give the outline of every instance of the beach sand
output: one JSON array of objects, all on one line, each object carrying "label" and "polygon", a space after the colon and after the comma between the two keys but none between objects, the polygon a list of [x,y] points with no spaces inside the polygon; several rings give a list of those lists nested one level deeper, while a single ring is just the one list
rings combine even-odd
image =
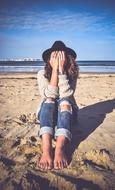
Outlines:
[{"label": "beach sand", "polygon": [[[75,93],[75,97],[79,107],[78,121],[74,127],[73,125],[73,140],[68,150],[69,154],[70,163],[67,169],[59,170],[54,170],[46,172],[40,171],[36,166],[36,162],[40,157],[42,153],[41,148],[41,141],[38,136],[39,122],[36,117],[36,112],[40,99],[40,95],[36,78],[36,74],[0,74],[0,190],[44,190],[48,189],[57,190],[57,189],[62,190],[113,190],[115,189],[115,108],[115,74],[86,74],[80,74],[79,77]],[[55,146],[55,142],[53,142],[53,146]]]}]

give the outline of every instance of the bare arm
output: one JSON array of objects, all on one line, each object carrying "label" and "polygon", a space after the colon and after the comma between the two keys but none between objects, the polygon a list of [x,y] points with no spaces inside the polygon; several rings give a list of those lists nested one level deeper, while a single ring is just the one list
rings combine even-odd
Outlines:
[{"label": "bare arm", "polygon": [[52,71],[51,80],[50,81],[50,85],[54,86],[58,86],[58,69],[57,71],[53,70]]},{"label": "bare arm", "polygon": [[58,54],[55,50],[55,52],[52,52],[51,55],[50,60],[50,64],[52,68],[52,73],[50,83],[50,85],[54,86],[58,86],[58,69],[59,65],[58,56],[57,58]]}]

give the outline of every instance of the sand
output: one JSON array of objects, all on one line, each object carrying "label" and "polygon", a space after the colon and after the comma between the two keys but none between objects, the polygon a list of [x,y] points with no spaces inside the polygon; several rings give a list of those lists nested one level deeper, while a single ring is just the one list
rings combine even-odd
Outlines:
[{"label": "sand", "polygon": [[[36,162],[40,157],[42,153],[41,148],[41,141],[38,136],[39,126],[39,122],[36,117],[36,112],[40,99],[37,81],[36,78],[36,74],[1,74],[0,77],[0,190],[46,190],[50,189],[55,190],[59,189],[62,190],[113,190],[115,189],[115,108],[115,74],[85,74],[81,73],[79,77],[75,94],[75,97],[79,107],[78,121],[74,127],[73,125],[73,140],[68,150],[69,154],[70,163],[67,169],[59,170],[54,170],[46,172],[40,171],[36,166]],[[53,142],[53,146],[55,146],[55,142]]]}]

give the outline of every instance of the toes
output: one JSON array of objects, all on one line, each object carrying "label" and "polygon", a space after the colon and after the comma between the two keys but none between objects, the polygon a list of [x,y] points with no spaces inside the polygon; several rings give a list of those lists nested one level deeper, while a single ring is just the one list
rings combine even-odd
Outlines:
[{"label": "toes", "polygon": [[44,169],[46,172],[49,168],[50,170],[49,163],[48,161],[44,163]]},{"label": "toes", "polygon": [[61,169],[61,162],[58,163],[58,168]]},{"label": "toes", "polygon": [[65,161],[61,160],[63,161],[55,161],[54,164],[54,169],[59,169],[57,170],[67,168],[68,164],[68,163],[69,162]]},{"label": "toes", "polygon": [[64,168],[67,168],[68,164],[68,162],[66,161],[64,161]]},{"label": "toes", "polygon": [[44,165],[47,165],[43,162],[39,162],[38,167],[40,168],[38,169],[44,170],[46,166]]},{"label": "toes", "polygon": [[43,163],[41,162],[39,162],[38,167],[41,169],[43,169]]},{"label": "toes", "polygon": [[64,168],[64,164],[63,161],[60,161],[59,166],[60,169],[63,169]]},{"label": "toes", "polygon": [[39,159],[36,164],[39,169],[40,167],[40,159]]},{"label": "toes", "polygon": [[38,164],[38,168],[42,169],[40,170],[46,170],[44,171],[49,170],[53,168],[53,166],[52,162],[47,162],[49,161],[45,162],[39,162]]},{"label": "toes", "polygon": [[53,167],[53,165],[51,161],[48,165],[48,168],[47,169],[51,170]]},{"label": "toes", "polygon": [[54,163],[54,169],[58,169],[56,170],[63,169],[64,168],[63,161],[58,161]]},{"label": "toes", "polygon": [[40,161],[37,163],[38,168],[41,168],[42,164]]},{"label": "toes", "polygon": [[41,169],[44,170],[45,170],[45,163],[41,163]]},{"label": "toes", "polygon": [[57,161],[55,161],[54,164],[54,169],[59,169],[59,166]]},{"label": "toes", "polygon": [[47,162],[46,162],[42,165],[44,165],[43,170],[47,170]]}]

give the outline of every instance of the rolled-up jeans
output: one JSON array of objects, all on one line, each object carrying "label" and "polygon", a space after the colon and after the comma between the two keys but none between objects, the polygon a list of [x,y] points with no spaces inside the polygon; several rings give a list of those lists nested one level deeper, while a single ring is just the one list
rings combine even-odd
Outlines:
[{"label": "rolled-up jeans", "polygon": [[[77,108],[75,107],[74,106],[71,100],[71,98],[67,97],[68,98],[57,99],[53,100],[55,101],[47,102],[47,99],[42,102],[41,108],[38,114],[38,118],[40,122],[40,127],[39,136],[42,137],[42,135],[46,134],[46,133],[50,134],[56,138],[56,137],[61,136],[65,136],[70,142],[72,137],[71,129],[72,125],[75,120],[77,116]],[[68,106],[69,104],[71,109],[66,110],[62,111],[60,105],[62,104],[66,104],[66,102]]]}]

